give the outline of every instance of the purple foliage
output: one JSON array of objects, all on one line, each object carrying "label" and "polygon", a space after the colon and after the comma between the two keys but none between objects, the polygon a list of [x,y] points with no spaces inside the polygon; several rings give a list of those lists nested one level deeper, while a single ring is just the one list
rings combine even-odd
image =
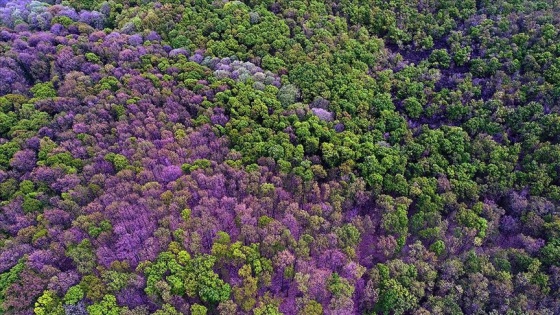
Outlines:
[{"label": "purple foliage", "polygon": [[320,108],[312,108],[312,112],[320,119],[326,121],[332,121],[334,118],[332,113],[324,109]]},{"label": "purple foliage", "polygon": [[200,64],[204,59],[204,57],[202,53],[197,52],[192,56],[189,59],[189,60]]},{"label": "purple foliage", "polygon": [[48,285],[48,289],[56,291],[63,295],[71,286],[75,285],[79,282],[80,278],[79,274],[76,271],[72,270],[70,271],[60,272],[55,276],[51,278]]},{"label": "purple foliage", "polygon": [[223,109],[216,108],[215,110],[214,108],[214,115],[211,116],[211,121],[214,125],[215,124],[223,126],[229,121],[229,119],[224,113]]},{"label": "purple foliage", "polygon": [[173,181],[177,179],[182,175],[182,171],[180,167],[175,165],[171,165],[163,168],[161,172],[161,177],[163,181],[167,183],[168,182]]},{"label": "purple foliage", "polygon": [[177,48],[179,49],[174,49],[169,52],[169,57],[175,57],[180,55],[189,56],[189,54],[187,50],[182,48]]},{"label": "purple foliage", "polygon": [[313,108],[320,108],[326,110],[330,107],[329,106],[330,102],[327,100],[321,97],[316,98],[310,105]]},{"label": "purple foliage", "polygon": [[15,153],[13,157],[10,162],[10,166],[17,170],[21,172],[28,172],[34,169],[35,165],[37,161],[35,152],[31,150],[23,150]]},{"label": "purple foliage", "polygon": [[517,220],[514,217],[507,215],[503,217],[502,218],[500,222],[500,228],[503,232],[508,233],[515,233],[519,229]]},{"label": "purple foliage", "polygon": [[28,244],[20,244],[13,246],[6,246],[0,254],[0,273],[5,272],[14,266],[18,261],[24,255],[32,251],[32,247]]},{"label": "purple foliage", "polygon": [[49,251],[41,250],[37,250],[33,252],[28,256],[28,263],[30,267],[35,269],[36,271],[40,271],[47,265],[49,265],[53,263],[53,258],[54,260],[53,254]]},{"label": "purple foliage", "polygon": [[97,29],[102,29],[104,24],[104,20],[105,18],[101,13],[94,11],[85,11],[85,10],[80,12],[79,17],[79,21],[87,24]]},{"label": "purple foliage", "polygon": [[87,315],[89,314],[83,302],[79,302],[76,304],[70,304],[64,305],[64,309],[65,315]]},{"label": "purple foliage", "polygon": [[142,45],[143,41],[143,37],[139,34],[133,34],[135,35],[131,35],[128,39],[128,43],[133,46],[137,46]]},{"label": "purple foliage", "polygon": [[129,288],[121,291],[116,297],[119,305],[127,306],[132,309],[139,306],[146,305],[148,301],[145,294],[134,288]]},{"label": "purple foliage", "polygon": [[162,38],[154,31],[151,31],[146,37],[147,40],[152,41],[158,41]]}]

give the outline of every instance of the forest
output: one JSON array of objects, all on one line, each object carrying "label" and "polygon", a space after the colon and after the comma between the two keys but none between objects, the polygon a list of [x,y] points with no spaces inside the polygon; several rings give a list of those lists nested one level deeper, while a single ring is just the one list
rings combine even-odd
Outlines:
[{"label": "forest", "polygon": [[0,0],[0,315],[299,315],[560,314],[560,1],[549,0]]}]

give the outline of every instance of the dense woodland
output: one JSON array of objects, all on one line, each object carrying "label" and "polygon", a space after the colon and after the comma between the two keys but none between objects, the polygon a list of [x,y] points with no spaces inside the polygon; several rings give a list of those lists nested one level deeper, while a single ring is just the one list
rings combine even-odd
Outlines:
[{"label": "dense woodland", "polygon": [[231,1],[221,0],[70,0],[60,1],[0,0],[0,314],[77,315],[192,315],[447,314],[560,314],[560,3],[556,0],[262,0]]}]

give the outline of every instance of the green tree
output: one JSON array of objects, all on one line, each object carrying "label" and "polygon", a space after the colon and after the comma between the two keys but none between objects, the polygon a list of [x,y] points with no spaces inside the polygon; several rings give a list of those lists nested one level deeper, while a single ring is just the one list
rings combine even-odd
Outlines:
[{"label": "green tree", "polygon": [[47,82],[43,83],[38,83],[33,86],[30,90],[33,94],[35,98],[43,99],[48,98],[52,98],[57,96],[56,91],[52,82]]},{"label": "green tree", "polygon": [[[186,295],[192,298],[200,298],[202,302],[214,305],[229,298],[231,294],[231,289],[230,285],[224,282],[213,270],[214,265],[217,257],[209,255],[203,255],[193,258],[185,251],[179,251],[176,255],[170,252],[162,252],[154,262],[147,262],[137,267],[143,270],[147,278],[147,283],[145,291],[148,295],[155,296],[163,296],[169,293],[181,296]],[[163,290],[162,282],[166,282],[170,292]]]},{"label": "green tree", "polygon": [[18,261],[19,262],[7,271],[0,274],[0,313],[7,311],[3,306],[4,301],[6,298],[6,290],[14,283],[19,279],[21,273],[25,267],[25,259],[23,258]]},{"label": "green tree", "polygon": [[155,315],[181,315],[181,313],[175,309],[172,305],[168,304],[164,304],[161,309],[157,310],[154,314]]},{"label": "green tree", "polygon": [[543,262],[550,265],[560,265],[560,239],[554,239],[550,241],[541,249],[540,253],[543,261]]},{"label": "green tree", "polygon": [[35,302],[34,314],[39,315],[61,315],[65,314],[60,298],[57,296],[55,291],[49,290],[45,290],[42,295],[38,299],[36,303]]},{"label": "green tree", "polygon": [[333,144],[329,143],[323,143],[321,147],[322,154],[324,159],[328,166],[333,167],[338,165],[339,161],[339,155]]},{"label": "green tree", "polygon": [[67,251],[67,256],[73,259],[76,264],[78,271],[83,274],[88,274],[92,271],[95,266],[96,262],[91,243],[89,239],[84,239],[83,241],[76,245],[71,246]]},{"label": "green tree", "polygon": [[343,226],[335,229],[335,232],[338,238],[339,244],[340,242],[341,247],[348,247],[353,248],[357,246],[360,241],[360,233],[356,227],[351,224],[344,224]]},{"label": "green tree", "polygon": [[190,306],[191,314],[194,315],[206,315],[207,313],[207,308],[204,306],[198,304],[194,304]]},{"label": "green tree", "polygon": [[105,295],[101,301],[93,304],[87,307],[87,310],[90,315],[119,315],[126,308],[119,307],[117,304],[116,297],[113,295]]},{"label": "green tree", "polygon": [[273,304],[262,304],[262,305],[254,309],[253,312],[254,315],[282,315],[284,314],[279,311],[278,306],[277,306]]},{"label": "green tree", "polygon": [[316,301],[312,300],[308,302],[307,302],[303,308],[298,314],[301,315],[322,315],[323,313],[323,308],[321,304]]},{"label": "green tree", "polygon": [[129,163],[128,159],[124,156],[120,154],[108,153],[105,157],[106,160],[112,163],[117,171],[120,171],[126,168],[129,164]]},{"label": "green tree", "polygon": [[381,282],[379,288],[379,296],[378,301],[375,305],[375,310],[382,314],[395,314],[400,315],[415,307],[417,303],[417,298],[413,295],[410,292],[405,286],[395,279],[389,276],[389,269],[386,265],[379,264],[377,267],[381,276]]},{"label": "green tree", "polygon": [[434,49],[429,57],[429,61],[433,64],[440,67],[444,68],[448,68],[450,66],[451,58],[448,53],[447,50],[443,49]]},{"label": "green tree", "polygon": [[441,240],[437,240],[437,241],[430,245],[430,251],[434,252],[435,254],[439,256],[440,255],[445,251],[445,243]]},{"label": "green tree", "polygon": [[76,285],[69,288],[64,297],[64,303],[67,304],[75,304],[80,301],[84,298],[84,293],[80,286]]},{"label": "green tree", "polygon": [[414,97],[410,97],[406,99],[403,102],[406,112],[410,118],[419,118],[423,111],[423,107],[421,103]]},{"label": "green tree", "polygon": [[195,258],[191,263],[188,269],[188,273],[186,279],[186,285],[187,291],[196,292],[202,301],[211,304],[216,304],[222,301],[229,299],[231,293],[231,289],[230,285],[221,280],[217,274],[212,269],[214,265],[216,258],[209,255],[203,255]]}]

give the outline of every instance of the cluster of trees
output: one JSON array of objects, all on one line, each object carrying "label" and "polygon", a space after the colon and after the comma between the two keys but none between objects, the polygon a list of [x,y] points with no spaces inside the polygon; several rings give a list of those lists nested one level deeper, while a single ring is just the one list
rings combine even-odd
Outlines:
[{"label": "cluster of trees", "polygon": [[559,16],[553,3],[542,1],[208,1],[204,0],[120,1],[0,1],[0,299],[0,314],[258,314],[483,314],[560,314],[560,108]]}]

